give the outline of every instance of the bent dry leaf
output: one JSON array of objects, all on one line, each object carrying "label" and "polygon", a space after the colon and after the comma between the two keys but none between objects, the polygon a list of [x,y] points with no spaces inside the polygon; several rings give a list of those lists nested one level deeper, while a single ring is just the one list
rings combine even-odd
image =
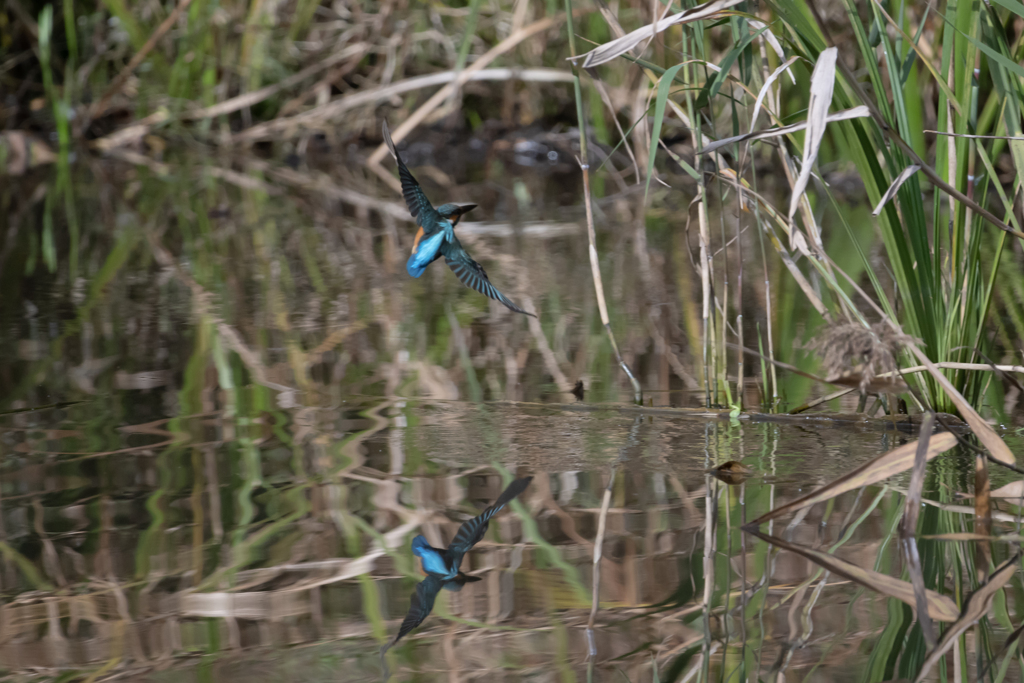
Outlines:
[{"label": "bent dry leaf", "polygon": [[[716,150],[722,147],[733,143],[785,135],[806,129],[808,125],[806,121],[786,126],[773,128],[718,140],[711,143],[699,150],[697,154],[705,154]],[[827,116],[826,122],[831,122],[870,116],[870,111],[866,106],[862,105]]]},{"label": "bent dry leaf", "polygon": [[928,412],[921,428],[921,435],[917,445],[910,482],[906,496],[904,515],[902,523],[902,534],[904,538],[912,537],[916,531],[918,515],[921,506],[925,469],[927,461],[928,445],[931,437],[935,419],[934,413]]},{"label": "bent dry leaf", "polygon": [[901,186],[915,173],[921,169],[920,165],[914,164],[904,169],[897,177],[890,186],[872,211],[872,216],[877,217],[881,212],[886,203],[893,197]]},{"label": "bent dry leaf", "polygon": [[928,648],[934,648],[937,642],[934,620],[930,617],[929,598],[929,591],[925,586],[921,562],[916,540],[913,536],[906,536],[900,541],[907,570],[910,576],[915,598],[915,610],[921,630]]},{"label": "bent dry leaf", "polygon": [[1021,499],[1024,503],[1024,480],[1019,480],[1006,485],[990,492],[990,497],[994,498],[1017,499]]},{"label": "bent dry leaf", "polygon": [[1015,466],[1017,461],[1005,443],[953,385],[934,363],[916,344],[909,343],[905,346],[927,367],[928,371],[949,397],[977,437],[995,460],[1006,465]]},{"label": "bent dry leaf", "polygon": [[[786,63],[785,54],[781,45],[774,33],[769,29],[763,33],[762,37],[772,48],[776,53],[780,62],[785,62],[780,68],[780,70],[785,70],[788,74],[793,84],[796,84],[795,76],[789,67],[796,58],[792,58]],[[756,19],[751,18],[747,18],[747,22],[751,29],[757,31],[761,31],[768,27],[765,23]]]},{"label": "bent dry leaf", "polygon": [[[781,538],[761,532],[755,529],[744,528],[746,531],[771,544],[802,556],[829,571],[865,587],[908,604],[912,607],[916,607],[916,598],[912,584],[872,570],[864,569],[827,553],[791,543]],[[960,615],[954,600],[931,590],[925,589],[928,616],[937,621],[948,622],[955,622]]]},{"label": "bent dry leaf", "polygon": [[[909,469],[913,466],[918,442],[913,441],[886,453],[842,476],[829,484],[785,505],[778,507],[744,526],[744,529],[753,530],[763,523],[799,509],[833,498],[843,493],[876,483]],[[926,456],[929,461],[956,445],[956,437],[948,432],[942,432],[931,436]]]},{"label": "bent dry leaf", "polygon": [[1020,550],[995,570],[989,580],[967,598],[959,618],[945,631],[936,648],[928,654],[915,681],[917,683],[925,679],[935,665],[943,656],[949,648],[955,644],[960,635],[985,615],[995,595],[1016,573],[1021,555]]},{"label": "bent dry leaf", "polygon": [[[760,90],[751,114],[751,120],[749,133],[753,134],[759,112],[764,99],[768,93],[771,86],[785,70],[789,70],[789,68],[799,57],[794,56],[781,65],[766,79],[764,84]],[[867,110],[865,106],[865,115],[867,115]]]},{"label": "bent dry leaf", "polygon": [[955,532],[941,534],[925,535],[920,538],[929,540],[952,541],[956,542],[969,541],[986,541],[993,542],[1024,543],[1024,536],[1017,534],[1009,534],[994,536],[981,534],[970,532]]},{"label": "bent dry leaf", "polygon": [[715,18],[724,10],[738,4],[744,0],[716,0],[681,12],[661,20],[653,24],[649,24],[633,31],[620,38],[609,42],[589,52],[570,59],[574,60],[584,58],[582,67],[586,69],[608,62],[632,50],[644,41],[674,25]]},{"label": "bent dry leaf", "polygon": [[827,123],[828,110],[831,104],[834,88],[836,64],[838,52],[837,48],[831,47],[821,52],[812,74],[808,109],[807,126],[800,172],[795,182],[787,217],[792,221],[801,197],[809,181],[812,169],[821,145]]},{"label": "bent dry leaf", "polygon": [[919,512],[921,507],[928,448],[935,421],[935,413],[928,412],[921,427],[921,435],[917,445],[910,482],[906,496],[903,519],[901,523],[901,547],[915,597],[915,606],[922,634],[929,649],[934,648],[937,642],[935,626],[929,614],[928,601],[928,592],[925,586],[920,556],[915,537]]}]

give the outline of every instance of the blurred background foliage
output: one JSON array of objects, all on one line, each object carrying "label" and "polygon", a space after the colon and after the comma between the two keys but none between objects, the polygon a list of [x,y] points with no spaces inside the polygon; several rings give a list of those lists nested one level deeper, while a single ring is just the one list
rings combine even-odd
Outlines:
[{"label": "blurred background foliage", "polygon": [[[652,40],[644,53],[586,70],[581,93],[586,135],[595,144],[593,184],[602,250],[629,238],[641,278],[635,306],[611,311],[623,333],[647,338],[635,343],[673,352],[667,361],[679,387],[704,389],[704,406],[793,407],[807,397],[807,380],[784,376],[728,345],[738,344],[813,370],[815,363],[802,348],[822,324],[867,323],[880,317],[850,286],[855,282],[937,362],[1013,362],[1023,317],[1015,273],[1022,268],[1021,244],[919,174],[911,177],[875,220],[866,212],[918,153],[950,187],[1014,225],[1020,142],[1004,139],[1017,133],[1024,72],[1017,64],[1024,10],[1010,1],[993,6],[954,2],[940,8],[846,2],[779,2],[732,6],[707,21],[672,26]],[[318,203],[329,213],[344,212],[371,227],[374,252],[408,243],[404,212],[388,193],[380,146],[363,166],[365,145],[379,145],[380,115],[417,121],[403,152],[435,198],[492,198],[476,219],[570,223],[580,219],[576,161],[579,147],[565,8],[555,2],[381,3],[251,2],[36,3],[10,0],[0,23],[3,138],[0,147],[9,177],[30,175],[8,190],[4,251],[29,267],[66,268],[69,283],[76,279],[83,246],[78,207],[102,159],[117,159],[169,185],[141,196],[150,209],[203,185],[192,168],[213,165],[216,180]],[[707,141],[765,126],[750,119],[757,94],[770,121],[788,125],[806,118],[811,67],[827,44],[841,46],[833,111],[869,101],[877,115],[830,125],[817,160],[817,176],[795,223],[782,226],[772,208],[786,205],[803,133],[700,155]],[[684,7],[621,3],[569,7],[580,53]],[[1007,420],[1019,393],[1014,383],[986,372],[950,369],[945,372],[969,402]],[[210,252],[201,221],[182,221],[168,236],[197,252]],[[921,374],[912,380],[924,404],[956,411],[935,381]],[[549,282],[528,294],[553,325],[567,308],[542,301],[565,284]],[[30,206],[42,214],[39,231],[11,227]],[[305,230],[303,267],[325,251]],[[310,276],[321,292],[336,281],[313,267]],[[806,259],[797,247],[794,228],[818,254]],[[737,180],[767,203],[739,197]],[[792,62],[786,76],[767,78],[785,59]],[[950,137],[935,131],[997,138]],[[702,238],[711,256],[699,259]]]}]

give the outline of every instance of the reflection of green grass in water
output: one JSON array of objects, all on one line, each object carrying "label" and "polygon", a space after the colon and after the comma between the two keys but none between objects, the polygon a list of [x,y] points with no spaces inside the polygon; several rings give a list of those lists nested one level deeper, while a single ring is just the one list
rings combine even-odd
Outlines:
[{"label": "reflection of green grass in water", "polygon": [[83,325],[92,311],[108,292],[108,287],[125,264],[132,253],[140,236],[137,230],[125,229],[120,232],[114,247],[107,255],[102,266],[91,281],[86,301],[78,309],[76,319],[65,324],[60,335],[49,344],[49,356],[35,362],[25,373],[23,379],[19,385],[0,399],[0,406],[7,406],[22,397],[39,384],[39,378],[54,367],[54,362],[64,351],[64,341],[80,333]]},{"label": "reflection of green grass in water", "polygon": [[362,574],[358,576],[362,597],[363,613],[366,617],[371,627],[373,637],[380,642],[385,642],[388,637],[387,629],[380,610],[380,595],[376,581],[368,574]]},{"label": "reflection of green grass in water", "polygon": [[[146,508],[150,515],[150,524],[142,534],[136,550],[136,578],[141,580],[151,574],[150,558],[158,555],[165,540],[165,516],[164,511],[165,499],[171,492],[178,458],[184,451],[184,446],[175,444],[160,453],[157,458],[157,469],[160,473],[159,486],[147,497]],[[201,405],[200,399],[211,334],[211,324],[200,324],[196,329],[195,346],[185,368],[182,389],[177,393],[183,415],[192,415],[199,412]],[[180,416],[168,421],[168,431],[185,441],[189,440],[188,422]]]},{"label": "reflection of green grass in water", "polygon": [[[563,559],[558,549],[544,539],[541,534],[534,519],[521,501],[517,497],[509,505],[509,509],[514,510],[519,517],[523,526],[523,538],[536,545],[540,552],[540,556],[546,558],[550,564],[561,570],[565,579],[574,592],[578,607],[589,605],[591,600],[589,592],[585,589],[577,568]],[[514,479],[513,475],[499,463],[495,462],[494,467],[502,476],[506,486]]]},{"label": "reflection of green grass in water", "polygon": [[16,564],[18,568],[29,584],[36,590],[53,591],[54,587],[42,578],[31,561],[4,541],[0,541],[0,553],[6,559]]}]

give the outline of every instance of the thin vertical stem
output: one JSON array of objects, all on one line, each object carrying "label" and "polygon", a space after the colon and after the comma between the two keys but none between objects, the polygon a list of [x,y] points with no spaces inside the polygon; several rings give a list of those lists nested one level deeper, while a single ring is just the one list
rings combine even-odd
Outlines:
[{"label": "thin vertical stem", "polygon": [[599,605],[602,550],[604,537],[606,529],[607,518],[618,462],[611,469],[602,502],[595,541],[593,557],[592,588],[592,604],[587,626],[588,655],[591,659],[597,656],[596,647],[593,635],[593,630]]},{"label": "thin vertical stem", "polygon": [[[772,328],[773,316],[771,301],[770,279],[764,242],[764,231],[761,224],[760,203],[754,202],[754,214],[762,260],[762,265],[765,289],[765,305],[766,331],[768,346],[768,368],[772,390],[769,412],[774,412],[778,406],[779,396],[774,351],[773,332]],[[759,53],[763,79],[766,83],[770,75],[768,60],[766,52],[765,41],[758,41],[759,47]],[[778,112],[777,92],[781,91],[781,85],[777,82],[773,88],[769,87],[766,94],[767,98],[767,105],[771,111]],[[750,160],[751,176],[754,190],[758,192],[757,174],[755,170],[755,164],[752,153]],[[763,377],[762,381],[767,384],[768,378]],[[755,122],[751,121],[751,130]]]},{"label": "thin vertical stem", "polygon": [[717,402],[717,356],[715,352],[714,321],[711,308],[712,301],[711,280],[710,241],[705,200],[703,196],[698,205],[698,219],[700,250],[700,263],[702,290],[702,318],[704,330],[703,358],[705,369],[705,381],[706,407],[710,407],[713,402]]},{"label": "thin vertical stem", "polygon": [[[589,170],[586,125],[579,73],[574,61],[570,61],[574,79],[574,89],[580,138],[580,156],[578,160],[582,171],[584,191],[584,202],[586,214],[590,265],[601,319],[618,363],[629,379],[634,389],[634,397],[637,404],[641,404],[643,399],[641,386],[620,354],[611,326],[604,294],[596,243],[596,234],[594,226]],[[572,8],[571,0],[565,0],[567,30],[571,57],[575,58],[576,54]]]}]

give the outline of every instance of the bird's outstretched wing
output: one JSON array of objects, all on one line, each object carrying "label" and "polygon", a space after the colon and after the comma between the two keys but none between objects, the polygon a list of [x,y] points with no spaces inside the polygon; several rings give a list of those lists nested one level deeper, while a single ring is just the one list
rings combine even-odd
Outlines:
[{"label": "bird's outstretched wing", "polygon": [[536,317],[519,307],[499,291],[489,280],[484,269],[479,263],[472,259],[457,238],[440,246],[440,251],[445,257],[446,263],[453,272],[463,284],[501,303],[513,311]]},{"label": "bird's outstretched wing", "polygon": [[392,139],[386,119],[383,124],[383,136],[390,152],[397,163],[404,197],[411,215],[415,218],[418,226],[434,226],[438,224],[440,217],[423,192],[418,182],[406,166],[399,155]]},{"label": "bird's outstretched wing", "polygon": [[384,681],[387,681],[390,675],[385,656],[388,650],[392,647],[402,638],[423,622],[432,610],[437,594],[443,589],[455,592],[459,592],[466,583],[479,582],[482,577],[468,576],[460,572],[455,578],[445,581],[433,575],[429,575],[417,587],[415,592],[412,596],[410,609],[402,623],[398,633],[395,637],[380,649],[381,666]]},{"label": "bird's outstretched wing", "polygon": [[464,554],[483,538],[487,530],[490,519],[506,505],[524,491],[532,480],[532,476],[513,481],[502,493],[494,503],[478,516],[462,524],[455,537],[448,547],[447,552],[454,562],[454,566],[458,567]]},{"label": "bird's outstretched wing", "polygon": [[382,669],[385,681],[389,677],[387,664],[385,658],[386,652],[402,638],[422,623],[432,610],[435,602],[436,597],[446,582],[434,575],[428,575],[423,581],[418,584],[415,591],[411,597],[410,609],[404,619],[396,636],[388,643],[381,648],[380,653]]},{"label": "bird's outstretched wing", "polygon": [[417,585],[416,590],[411,597],[410,608],[400,627],[398,633],[392,641],[392,645],[422,623],[432,610],[437,596],[443,586],[444,582],[440,577],[429,575]]}]

